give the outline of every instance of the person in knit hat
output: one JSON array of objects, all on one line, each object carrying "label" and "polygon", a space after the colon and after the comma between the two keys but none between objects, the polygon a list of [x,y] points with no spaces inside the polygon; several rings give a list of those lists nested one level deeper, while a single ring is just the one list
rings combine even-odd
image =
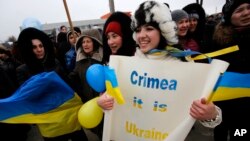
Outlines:
[{"label": "person in knit hat", "polygon": [[[108,44],[111,50],[112,54],[116,54],[117,52],[120,48],[122,43],[122,39],[123,35],[121,29],[121,24],[119,22],[113,21],[109,23],[106,29],[104,34],[107,36],[108,40]],[[121,42],[111,42],[114,41],[112,37],[114,37],[115,35],[119,38],[115,38],[119,40],[116,40]],[[114,44],[119,46],[115,47],[114,47]],[[118,44],[115,44],[116,43]]]},{"label": "person in knit hat", "polygon": [[108,64],[110,55],[115,55],[132,56],[134,55],[135,49],[136,44],[132,37],[132,31],[130,27],[131,22],[131,18],[126,14],[122,12],[118,11],[115,12],[111,14],[111,15],[106,21],[103,28],[103,36],[102,34],[103,44],[104,53],[103,62]]},{"label": "person in knit hat", "polygon": [[183,10],[179,9],[177,10],[175,10],[171,12],[171,14],[173,21],[178,22],[183,19],[185,19],[183,18],[189,19],[189,16],[187,12]]},{"label": "person in knit hat", "polygon": [[232,15],[239,6],[245,3],[247,4],[248,3],[249,5],[250,1],[248,0],[229,0],[223,7],[222,11],[223,15],[223,23],[227,25],[233,24],[231,23],[236,21],[232,21]]},{"label": "person in knit hat", "polygon": [[[214,42],[214,50],[218,50],[222,49],[227,48],[234,45],[238,45],[239,50],[234,52],[222,55],[216,58],[229,62],[229,66],[227,71],[232,72],[238,74],[245,75],[250,74],[250,70],[248,66],[250,65],[250,58],[249,54],[250,50],[249,46],[250,34],[250,0],[231,0],[226,2],[222,10],[224,17],[224,21],[216,26],[213,38]],[[215,141],[228,141],[227,138],[231,141],[250,141],[250,133],[249,135],[250,127],[249,121],[250,117],[249,115],[250,107],[250,97],[245,96],[241,97],[237,97],[227,100],[215,102],[222,110],[222,116],[223,120],[222,124],[215,128],[214,135]],[[247,129],[248,133],[241,136],[235,136],[237,129]],[[235,97],[243,93],[242,92],[240,91],[234,93]],[[243,85],[247,85],[250,83],[246,83]],[[240,78],[239,80],[236,82],[240,82]],[[235,83],[234,81],[230,83]]]},{"label": "person in knit hat", "polygon": [[192,38],[187,36],[189,29],[190,25],[189,18],[189,14],[185,11],[181,9],[179,9],[171,12],[172,17],[175,22],[176,22],[177,26],[177,33],[179,41],[180,42],[178,42],[182,49],[188,50],[189,49],[193,51],[199,51],[199,46],[197,42]]},{"label": "person in knit hat", "polygon": [[175,10],[171,12],[171,13],[173,20],[174,21],[176,22],[178,30],[177,34],[179,35],[177,36],[185,36],[187,34],[189,27],[189,17],[188,13],[183,10],[179,9],[177,10]]},{"label": "person in knit hat", "polygon": [[[167,45],[173,45],[177,43],[178,39],[176,35],[176,25],[171,16],[170,10],[166,4],[155,1],[145,1],[139,5],[139,8],[137,9],[132,17],[132,21],[131,25],[133,32],[133,37],[139,46],[136,50],[134,57],[138,57],[138,58],[154,60],[154,61],[163,60],[169,62],[181,62],[182,60],[172,55],[170,51],[173,47]],[[217,126],[221,121],[221,113],[219,108],[212,103],[207,103],[205,97],[199,100],[195,100],[191,106],[190,111],[190,115],[194,118],[200,121],[203,125],[211,128]],[[108,110],[113,109],[112,100],[106,99],[110,103],[106,105],[100,105],[104,109]],[[200,112],[205,114],[200,115]],[[148,120],[144,123],[149,122]],[[205,120],[210,120],[206,122]],[[201,111],[196,110],[200,109]]]},{"label": "person in knit hat", "polygon": [[[110,63],[109,62],[110,55],[112,55],[133,56],[135,52],[136,46],[136,44],[132,37],[132,33],[133,33],[130,27],[131,23],[131,19],[130,16],[122,12],[118,11],[115,12],[111,14],[111,15],[106,21],[103,28],[103,36],[102,34],[103,40],[103,45],[104,55],[102,63],[106,64]],[[98,105],[103,108],[103,109],[108,110],[112,109],[114,101],[114,98],[107,96],[104,92],[97,101]]]}]

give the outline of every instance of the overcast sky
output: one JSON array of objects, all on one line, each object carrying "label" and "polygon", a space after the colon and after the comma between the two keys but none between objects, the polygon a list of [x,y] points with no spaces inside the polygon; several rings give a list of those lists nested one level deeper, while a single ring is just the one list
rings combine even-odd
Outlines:
[{"label": "overcast sky", "polygon": [[[19,28],[22,24],[23,20],[30,17],[37,18],[42,24],[46,23],[67,22],[67,17],[63,2],[63,0],[0,0],[0,20],[1,18],[0,27],[0,42],[6,41],[9,36],[13,35],[17,38],[20,32],[20,28]],[[103,15],[109,12],[109,0],[67,0],[67,3],[72,21],[84,20],[93,19],[99,19]],[[133,13],[138,6],[145,0],[114,0],[115,8],[116,11],[130,11]],[[226,0],[204,0],[203,6],[207,14],[212,14],[216,12],[220,12],[225,1]],[[179,9],[183,8],[187,4],[196,2],[196,0],[157,0],[163,2],[167,2],[170,6],[171,10]]]}]

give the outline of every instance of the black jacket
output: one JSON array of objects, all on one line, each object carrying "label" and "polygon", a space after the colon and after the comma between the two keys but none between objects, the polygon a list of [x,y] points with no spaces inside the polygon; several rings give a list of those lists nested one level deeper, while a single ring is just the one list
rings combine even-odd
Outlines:
[{"label": "black jacket", "polygon": [[[239,29],[237,29],[231,26],[224,26],[220,24],[216,28],[214,36],[215,45],[214,50],[222,49],[230,46],[237,45],[239,46],[239,51],[237,51],[216,57],[217,58],[229,62],[230,64],[227,71],[245,74],[250,73],[250,54],[249,56],[250,50],[249,44],[250,36],[250,27]],[[247,129],[247,131],[250,131],[250,123],[249,121],[250,117],[249,113],[250,109],[250,97],[244,97],[242,98],[215,102],[215,104],[219,106],[222,110],[222,116],[223,120],[221,124],[215,128],[215,141],[226,141],[227,133],[230,133],[230,137],[231,141],[237,140],[238,141],[243,141],[250,140],[250,136],[249,134],[241,138],[234,136],[236,129]],[[237,93],[234,94],[237,95]]]}]

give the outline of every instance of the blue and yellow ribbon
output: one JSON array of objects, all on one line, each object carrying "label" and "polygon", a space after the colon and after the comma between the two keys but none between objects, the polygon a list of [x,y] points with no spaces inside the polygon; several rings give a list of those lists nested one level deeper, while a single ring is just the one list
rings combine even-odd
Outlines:
[{"label": "blue and yellow ribbon", "polygon": [[[171,55],[172,56],[179,58],[180,57],[186,57],[187,60],[193,60],[193,61],[197,60],[208,59],[209,64],[211,62],[211,58],[214,57],[226,54],[233,52],[240,50],[239,49],[238,45],[233,45],[235,46],[232,46],[219,50],[209,53],[202,53],[195,51],[189,50],[191,49],[185,50],[183,50],[183,51],[171,46],[167,46],[166,48],[166,52],[167,50]],[[157,51],[153,50],[153,53],[157,53]],[[193,55],[198,55],[194,57],[190,57]]]}]

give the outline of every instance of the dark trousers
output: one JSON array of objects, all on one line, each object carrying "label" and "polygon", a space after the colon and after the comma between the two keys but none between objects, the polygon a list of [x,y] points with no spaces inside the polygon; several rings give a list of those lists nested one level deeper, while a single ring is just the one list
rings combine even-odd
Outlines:
[{"label": "dark trousers", "polygon": [[72,141],[88,141],[88,139],[83,129],[76,131],[72,133],[67,134],[56,137],[50,138],[44,137],[44,141],[69,141],[69,139]]},{"label": "dark trousers", "polygon": [[9,141],[13,140],[14,141],[14,140],[19,141],[26,141],[28,136],[28,133],[30,129],[30,125],[26,124],[14,124],[0,123],[0,132],[1,138],[0,140],[3,141]]}]

